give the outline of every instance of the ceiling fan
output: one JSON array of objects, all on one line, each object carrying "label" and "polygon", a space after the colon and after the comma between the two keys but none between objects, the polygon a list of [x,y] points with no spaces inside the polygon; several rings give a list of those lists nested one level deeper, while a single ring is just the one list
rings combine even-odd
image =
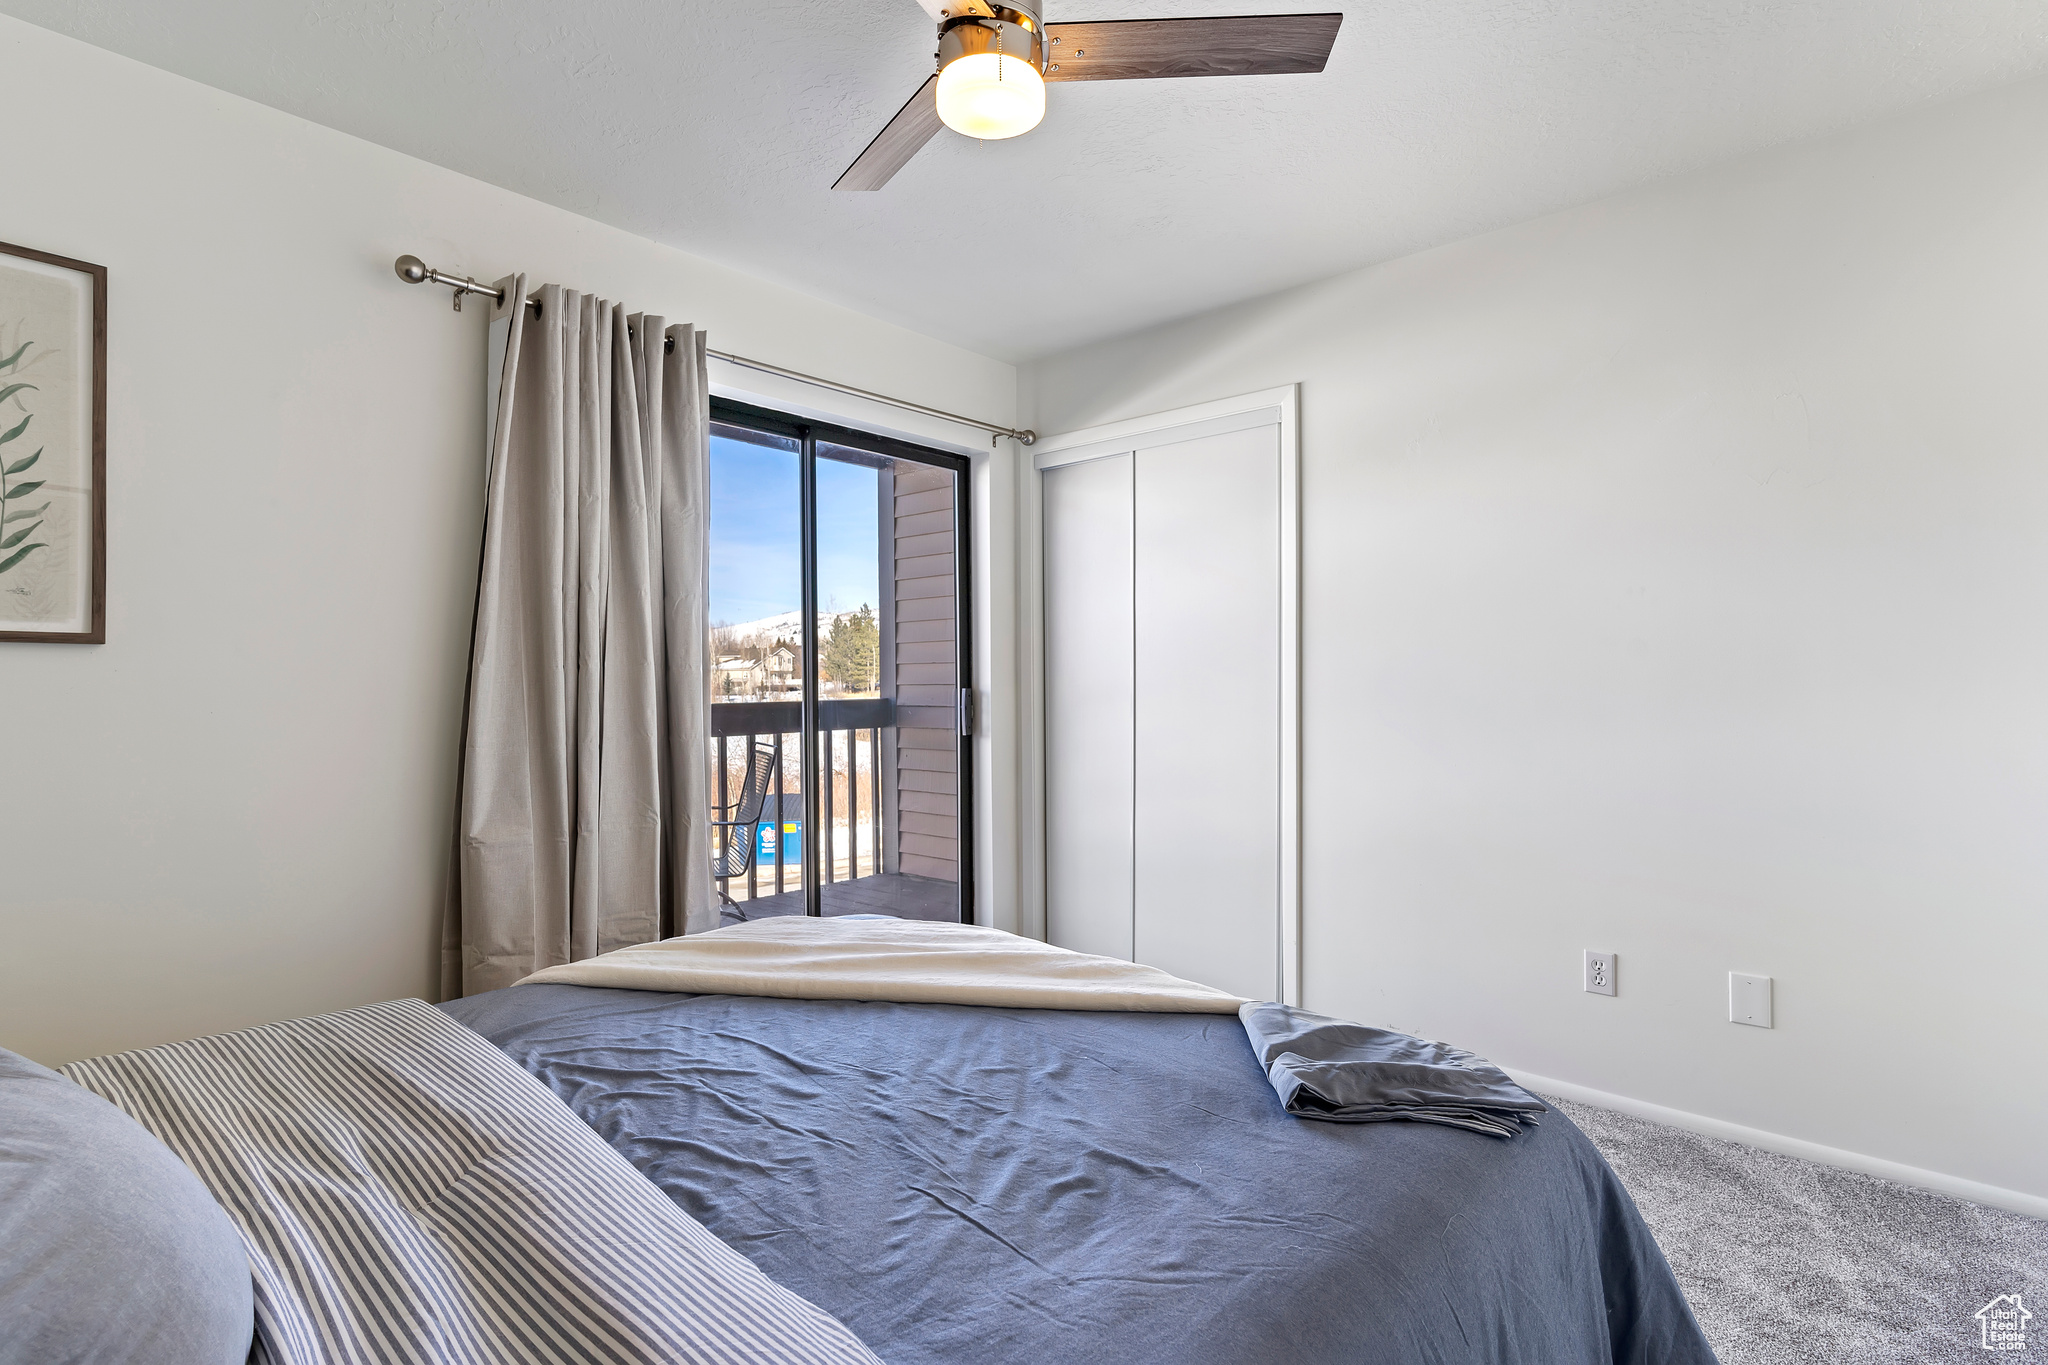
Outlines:
[{"label": "ceiling fan", "polygon": [[1034,129],[1045,114],[1045,82],[1229,75],[1319,73],[1324,67],[1343,16],[1339,13],[1136,20],[1046,24],[1041,17],[1042,1],[918,0],[938,24],[937,69],[832,186],[839,190],[878,191],[944,126],[984,141],[1012,137]]}]

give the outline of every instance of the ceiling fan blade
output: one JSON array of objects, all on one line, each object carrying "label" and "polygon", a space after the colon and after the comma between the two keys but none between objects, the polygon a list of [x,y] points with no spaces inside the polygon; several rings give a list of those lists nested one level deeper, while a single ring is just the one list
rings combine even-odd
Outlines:
[{"label": "ceiling fan blade", "polygon": [[993,15],[988,0],[916,0],[919,6],[926,11],[935,24],[944,22],[946,18],[969,14],[978,14],[986,17]]},{"label": "ceiling fan blade", "polygon": [[1111,21],[1047,24],[1048,50],[1046,81],[1066,81],[1322,72],[1343,17],[1341,13]]},{"label": "ceiling fan blade", "polygon": [[871,191],[881,189],[943,126],[938,116],[936,100],[937,76],[931,76],[871,142],[833,185],[834,190]]}]

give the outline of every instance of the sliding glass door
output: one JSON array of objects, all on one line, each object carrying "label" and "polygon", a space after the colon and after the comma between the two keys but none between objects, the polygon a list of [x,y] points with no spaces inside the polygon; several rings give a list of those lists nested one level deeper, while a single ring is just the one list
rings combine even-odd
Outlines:
[{"label": "sliding glass door", "polygon": [[968,720],[966,460],[961,457],[715,400],[711,442],[712,798],[719,808],[710,854],[727,925],[767,915],[879,913],[922,919],[972,922]]}]

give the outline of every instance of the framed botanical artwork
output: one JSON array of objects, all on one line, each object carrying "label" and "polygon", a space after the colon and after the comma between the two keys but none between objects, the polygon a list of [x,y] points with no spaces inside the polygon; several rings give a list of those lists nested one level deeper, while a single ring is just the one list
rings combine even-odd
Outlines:
[{"label": "framed botanical artwork", "polygon": [[104,641],[106,348],[107,274],[105,267],[0,242],[0,641],[98,643]]}]

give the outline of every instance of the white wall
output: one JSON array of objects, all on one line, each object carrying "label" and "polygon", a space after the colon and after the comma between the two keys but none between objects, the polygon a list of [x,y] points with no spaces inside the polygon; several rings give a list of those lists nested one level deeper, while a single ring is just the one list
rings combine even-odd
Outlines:
[{"label": "white wall", "polygon": [[[452,770],[478,535],[484,307],[452,315],[445,290],[406,288],[390,271],[401,251],[489,280],[516,269],[709,327],[716,347],[1001,423],[1011,419],[1013,369],[2,17],[0,75],[10,122],[0,180],[0,239],[110,267],[108,644],[0,644],[0,1043],[48,1062],[430,990],[452,806]],[[985,436],[912,426],[918,432],[988,446]]]},{"label": "white wall", "polygon": [[[1299,380],[1303,384],[1305,993],[1310,1008],[1448,1038],[1531,1073],[1948,1177],[2048,1197],[2048,464],[2048,84],[2034,82],[1821,144],[1798,147],[1027,367],[1025,418],[1049,434]],[[1774,975],[1778,1026],[1769,1032],[1725,1022],[1729,970]],[[1617,999],[1580,990],[1584,948],[1620,953]]]}]

